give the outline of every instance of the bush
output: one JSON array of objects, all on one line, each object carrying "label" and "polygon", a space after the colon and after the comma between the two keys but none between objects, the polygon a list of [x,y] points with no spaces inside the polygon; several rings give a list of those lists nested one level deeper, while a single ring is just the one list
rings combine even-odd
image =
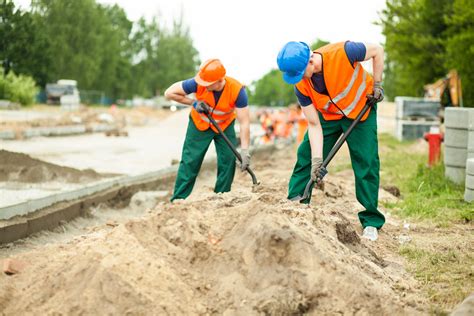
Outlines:
[{"label": "bush", "polygon": [[[34,103],[36,95],[39,91],[33,78],[29,76],[21,75],[15,75],[12,71],[5,77],[0,75],[0,99],[5,99],[25,105],[29,105]],[[0,73],[4,73],[2,70]]]}]

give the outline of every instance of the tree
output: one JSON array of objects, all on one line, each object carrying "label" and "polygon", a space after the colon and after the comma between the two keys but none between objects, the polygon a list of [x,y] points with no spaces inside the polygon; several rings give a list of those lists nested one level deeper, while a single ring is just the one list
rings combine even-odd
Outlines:
[{"label": "tree", "polygon": [[48,79],[47,70],[50,62],[46,53],[47,42],[42,33],[37,31],[37,24],[34,15],[29,12],[23,12],[15,7],[13,1],[6,1],[0,7],[1,11],[0,15],[2,20],[0,31],[1,59],[6,72],[13,70],[15,72],[34,76],[39,83],[44,85]]},{"label": "tree", "polygon": [[282,73],[278,69],[273,69],[262,77],[262,78],[252,84],[253,88],[253,92],[250,96],[249,102],[252,104],[270,106],[287,106],[288,104],[296,102],[293,85],[290,85],[285,82],[282,77]]},{"label": "tree", "polygon": [[474,2],[470,0],[454,0],[452,15],[446,17],[446,22],[448,26],[448,37],[446,43],[446,60],[445,64],[448,69],[453,68],[457,70],[461,78],[463,87],[463,94],[464,106],[474,107],[474,22]]},{"label": "tree", "polygon": [[[249,96],[249,102],[257,105],[276,106],[286,106],[297,101],[294,91],[294,86],[285,83],[282,77],[282,73],[278,69],[273,69],[266,74],[260,79],[252,83]],[[310,45],[311,49],[314,50],[330,43],[320,39],[318,39]]]},{"label": "tree", "polygon": [[386,0],[387,8],[381,13],[381,22],[383,33],[386,37],[385,49],[386,53],[385,89],[387,96],[392,97],[399,95],[406,95],[417,96],[423,95],[423,86],[436,80],[446,74],[445,61],[445,49],[444,44],[448,26],[442,17],[450,11],[451,1],[447,0]]}]

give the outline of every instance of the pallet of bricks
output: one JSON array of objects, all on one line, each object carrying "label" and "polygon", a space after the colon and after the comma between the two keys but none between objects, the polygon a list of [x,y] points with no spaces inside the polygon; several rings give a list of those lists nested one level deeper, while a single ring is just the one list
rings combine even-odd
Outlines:
[{"label": "pallet of bricks", "polygon": [[452,181],[458,184],[465,184],[465,193],[464,197],[466,201],[470,202],[474,201],[474,108],[447,108],[445,112],[445,135],[444,139],[445,147],[444,155],[445,171],[445,176]]},{"label": "pallet of bricks", "polygon": [[433,128],[439,128],[440,123],[439,116],[440,102],[429,100],[423,98],[407,97],[402,97],[400,96],[395,98],[396,108],[396,127],[395,131],[397,139],[401,141],[406,140],[414,140],[422,137]]}]

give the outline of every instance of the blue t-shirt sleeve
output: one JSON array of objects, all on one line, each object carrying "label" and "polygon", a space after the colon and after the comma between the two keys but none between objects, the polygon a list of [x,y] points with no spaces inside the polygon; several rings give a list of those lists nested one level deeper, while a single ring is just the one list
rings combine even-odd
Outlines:
[{"label": "blue t-shirt sleeve", "polygon": [[346,41],[344,48],[347,56],[351,64],[355,64],[353,63],[358,62],[364,61],[366,53],[366,47],[364,43],[360,42],[354,42],[348,41],[347,43]]},{"label": "blue t-shirt sleeve", "polygon": [[296,94],[299,104],[303,107],[305,107],[313,103],[310,97],[304,95],[298,90],[296,86],[294,86],[295,96]]},{"label": "blue t-shirt sleeve", "polygon": [[242,87],[237,98],[235,105],[238,108],[245,108],[248,104],[248,95],[247,95],[245,87]]},{"label": "blue t-shirt sleeve", "polygon": [[182,87],[186,94],[196,93],[197,91],[197,84],[193,77],[190,79],[184,80],[182,83]]}]

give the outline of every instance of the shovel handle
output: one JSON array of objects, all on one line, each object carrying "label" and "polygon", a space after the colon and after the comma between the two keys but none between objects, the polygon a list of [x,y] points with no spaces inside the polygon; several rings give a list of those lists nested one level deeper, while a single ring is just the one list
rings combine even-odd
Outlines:
[{"label": "shovel handle", "polygon": [[[346,131],[339,139],[336,144],[335,144],[322,164],[322,167],[326,168],[335,155],[339,150],[342,146],[345,141],[357,124],[361,121],[362,117],[366,114],[370,107],[372,107],[376,102],[375,98],[370,98],[366,103],[362,109]],[[316,181],[310,179],[306,185],[303,196],[299,200],[301,201],[306,200],[310,196],[310,192],[312,188]]]},{"label": "shovel handle", "polygon": [[[206,108],[205,114],[208,118],[209,120],[217,130],[234,154],[239,161],[241,164],[242,162],[242,158],[240,154],[232,143],[224,133],[220,127],[211,115],[207,109]],[[254,185],[258,185],[259,183],[254,173],[250,168],[251,167],[247,167],[246,170],[250,175],[252,179],[252,181]]]}]

